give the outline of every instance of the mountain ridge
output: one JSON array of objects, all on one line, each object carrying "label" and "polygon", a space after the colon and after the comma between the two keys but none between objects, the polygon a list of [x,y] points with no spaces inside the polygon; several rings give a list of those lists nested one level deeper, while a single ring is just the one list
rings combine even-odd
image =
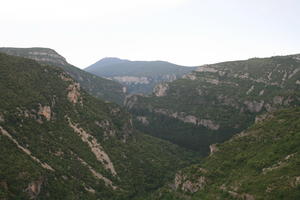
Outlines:
[{"label": "mountain ridge", "polygon": [[12,55],[19,56],[36,60],[42,64],[57,66],[61,68],[71,75],[75,80],[79,82],[84,89],[95,97],[120,104],[122,104],[125,97],[124,89],[123,86],[116,82],[90,74],[68,63],[64,57],[59,54],[54,50],[49,48],[37,47],[39,48],[0,48],[0,52],[6,53]]}]

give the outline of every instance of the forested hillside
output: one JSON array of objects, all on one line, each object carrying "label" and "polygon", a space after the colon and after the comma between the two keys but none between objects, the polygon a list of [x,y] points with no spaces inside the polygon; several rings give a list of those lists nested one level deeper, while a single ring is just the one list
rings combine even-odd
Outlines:
[{"label": "forested hillside", "polygon": [[270,113],[262,120],[223,144],[216,144],[211,154],[198,165],[193,165],[178,172],[171,183],[159,190],[148,199],[151,200],[197,200],[201,199],[205,200],[218,199],[271,200],[294,200],[300,198],[300,173],[299,169],[300,163],[300,111],[299,107],[295,107]]},{"label": "forested hillside", "polygon": [[287,107],[295,105],[299,105],[300,97],[300,55],[292,55],[290,56],[280,56],[268,58],[255,58],[243,61],[234,61],[202,66],[193,72],[173,82],[161,84],[156,87],[152,96],[133,95],[127,98],[126,103],[126,107],[135,115],[134,124],[141,130],[151,135],[168,140],[172,142],[191,149],[199,151],[205,154],[209,151],[209,145],[218,142],[222,142],[253,124],[259,114],[276,110],[283,107]]},{"label": "forested hillside", "polygon": [[79,199],[139,199],[161,186],[173,176],[176,170],[197,160],[194,154],[167,142],[143,134],[133,128],[130,115],[117,105],[99,100],[86,93],[76,81],[60,68],[46,65],[41,65],[33,60],[8,55],[0,53],[0,90],[1,94],[0,107],[0,199],[68,199],[72,200]]}]

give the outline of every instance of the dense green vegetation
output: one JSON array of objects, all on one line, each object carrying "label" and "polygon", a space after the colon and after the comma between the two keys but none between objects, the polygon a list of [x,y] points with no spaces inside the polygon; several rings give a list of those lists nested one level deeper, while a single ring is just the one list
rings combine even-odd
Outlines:
[{"label": "dense green vegetation", "polygon": [[[0,107],[0,199],[27,199],[31,198],[46,199],[135,199],[140,199],[157,189],[172,178],[176,170],[198,160],[198,156],[170,143],[142,134],[132,127],[130,115],[118,106],[112,103],[107,103],[93,97],[79,88],[71,77],[59,68],[40,64],[33,60],[0,54],[0,90],[1,94]],[[92,143],[96,141],[101,147],[94,145],[94,149],[101,149],[110,158],[103,163],[99,161],[86,141],[72,128],[71,124],[85,131],[89,135],[86,139]],[[112,187],[100,178],[97,178],[90,169],[112,181]],[[106,168],[110,161],[113,165],[117,174]],[[51,169],[41,166],[46,163]],[[30,151],[30,156],[25,152]]]},{"label": "dense green vegetation", "polygon": [[[37,49],[26,52],[35,60],[0,54],[0,199],[72,199],[134,200],[147,199],[151,200],[246,199],[300,199],[299,149],[300,133],[300,89],[300,63],[298,55],[286,56],[221,63],[202,67],[178,80],[158,86],[156,92],[149,96],[133,95],[126,98],[126,105],[134,117],[116,104],[102,101],[90,95],[73,78],[76,70],[54,51]],[[213,153],[202,160],[200,156],[209,154],[209,144],[219,143],[210,147]],[[191,152],[165,140],[196,151]],[[79,73],[77,78],[85,76]]]},{"label": "dense green vegetation", "polygon": [[[94,64],[86,68],[85,71],[86,71],[101,77],[106,77],[117,80],[122,84],[127,87],[129,93],[133,94],[140,93],[147,94],[151,94],[155,85],[162,82],[168,81],[172,81],[177,78],[179,78],[195,69],[195,67],[186,67],[173,64],[168,62],[160,61],[134,61],[124,60],[116,58],[105,58],[100,60]],[[121,81],[117,78],[121,78],[120,77],[134,77],[136,80],[129,81],[129,78],[127,82],[124,80]],[[142,80],[138,80],[139,79],[144,79]]]},{"label": "dense green vegetation", "polygon": [[[256,116],[264,112],[270,112],[282,107],[286,107],[294,105],[299,105],[300,89],[300,61],[296,54],[291,56],[281,56],[269,58],[256,58],[243,61],[237,61],[221,63],[200,67],[195,71],[181,79],[175,81],[161,86],[165,91],[158,95],[146,96],[137,95],[127,98],[126,106],[136,117],[134,121],[136,126],[142,131],[154,136],[165,139],[190,149],[200,151],[204,154],[208,152],[208,146],[213,143],[224,141],[233,135],[250,126],[254,121]],[[140,119],[143,117],[144,121]]]},{"label": "dense green vegetation", "polygon": [[[201,199],[205,200],[216,199],[248,199],[246,200],[259,199],[267,200],[279,199],[292,200],[300,198],[300,173],[299,169],[300,163],[300,108],[296,107],[271,113],[265,121],[257,123],[241,134],[222,144],[217,145],[217,152],[207,158],[200,164],[189,167],[182,170],[177,174],[185,178],[174,185],[176,189],[166,186],[158,191],[148,199],[179,200],[196,200]],[[202,186],[197,185],[200,180],[204,180]],[[188,181],[191,186],[187,187]],[[191,192],[189,188],[195,189]]]},{"label": "dense green vegetation", "polygon": [[98,98],[108,101],[117,103],[121,105],[123,102],[125,95],[123,91],[123,86],[116,82],[90,74],[68,63],[65,58],[60,55],[55,51],[51,49],[45,48],[0,48],[0,52],[3,52],[12,55],[33,59],[37,61],[42,64],[46,64],[59,67],[61,68],[76,80],[76,81],[80,83],[82,88],[83,88],[90,94]]}]

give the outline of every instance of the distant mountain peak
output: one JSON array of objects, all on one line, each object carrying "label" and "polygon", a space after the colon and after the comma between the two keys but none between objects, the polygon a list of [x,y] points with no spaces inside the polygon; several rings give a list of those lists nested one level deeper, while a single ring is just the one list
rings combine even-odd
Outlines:
[{"label": "distant mountain peak", "polygon": [[136,61],[126,60],[114,57],[107,57],[100,60],[94,64],[84,69],[86,71],[101,77],[106,77],[112,80],[117,81],[127,88],[128,93],[137,93],[150,94],[153,90],[154,86],[159,83],[172,81],[192,71],[194,68],[186,67],[163,61],[158,60],[154,61]]},{"label": "distant mountain peak", "polygon": [[[117,64],[126,62],[130,62],[129,60],[117,58],[118,57],[105,57],[101,59],[94,64],[95,65],[101,65],[102,67],[105,66]],[[87,70],[91,67],[90,66],[84,69],[87,71],[89,71]]]},{"label": "distant mountain peak", "polygon": [[124,60],[117,57],[105,57],[99,60],[100,61],[117,61]]}]

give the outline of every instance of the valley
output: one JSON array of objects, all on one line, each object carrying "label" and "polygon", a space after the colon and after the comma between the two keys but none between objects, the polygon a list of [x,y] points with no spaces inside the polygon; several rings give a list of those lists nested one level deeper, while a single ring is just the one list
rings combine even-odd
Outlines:
[{"label": "valley", "polygon": [[115,58],[105,58],[83,70],[70,64],[54,50],[46,48],[0,48],[0,148],[0,199],[74,199],[137,200],[141,199],[154,200],[239,199],[253,200],[260,199],[300,199],[299,149],[300,137],[299,119],[300,89],[300,54],[225,62],[188,68],[161,61],[132,61]]}]

